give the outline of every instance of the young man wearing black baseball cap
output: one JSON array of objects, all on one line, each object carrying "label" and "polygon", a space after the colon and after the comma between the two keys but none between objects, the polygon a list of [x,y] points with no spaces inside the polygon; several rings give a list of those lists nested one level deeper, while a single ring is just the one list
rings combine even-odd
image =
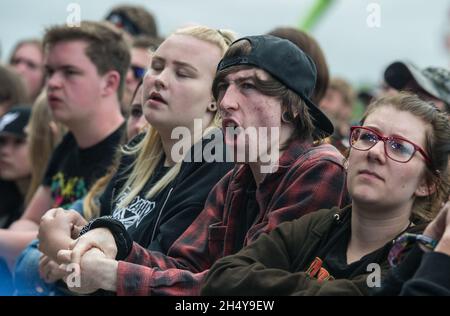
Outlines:
[{"label": "young man wearing black baseball cap", "polygon": [[[59,251],[61,259],[78,263],[83,255],[90,256],[91,260],[83,261],[81,278],[90,280],[91,288],[78,288],[73,290],[87,293],[99,288],[114,291],[119,295],[196,295],[208,270],[217,259],[234,253],[255,240],[263,233],[271,231],[281,222],[295,219],[309,212],[338,205],[342,206],[348,203],[345,181],[345,173],[340,153],[332,145],[315,145],[314,141],[333,132],[333,125],[309,98],[314,88],[316,77],[316,70],[312,60],[290,41],[267,35],[243,38],[233,43],[218,66],[213,91],[222,114],[225,133],[246,130],[250,128],[263,129],[272,128],[278,130],[280,147],[268,142],[266,148],[277,151],[279,159],[270,162],[272,172],[265,172],[267,164],[259,155],[252,161],[247,157],[221,180],[211,192],[203,210],[197,218],[172,246],[167,255],[147,250],[132,242],[122,223],[106,218],[101,218],[88,225],[89,231],[78,239],[73,251]],[[235,143],[241,134],[227,135],[229,146],[248,152],[250,146]],[[90,250],[93,246],[106,252],[106,257],[96,249]],[[258,135],[254,142],[265,141]],[[102,266],[101,271],[95,272],[97,266]]]}]

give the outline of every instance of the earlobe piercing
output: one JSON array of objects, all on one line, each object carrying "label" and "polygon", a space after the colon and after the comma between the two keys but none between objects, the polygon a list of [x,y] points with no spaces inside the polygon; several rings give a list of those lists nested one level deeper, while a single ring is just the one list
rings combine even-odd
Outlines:
[{"label": "earlobe piercing", "polygon": [[217,107],[215,103],[211,103],[209,109],[211,111],[216,111],[217,109]]}]

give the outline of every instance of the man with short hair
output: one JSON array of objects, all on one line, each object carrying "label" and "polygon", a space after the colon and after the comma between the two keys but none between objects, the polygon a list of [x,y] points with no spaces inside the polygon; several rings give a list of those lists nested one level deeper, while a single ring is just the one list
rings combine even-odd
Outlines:
[{"label": "man with short hair", "polygon": [[[246,157],[243,161],[225,176],[211,191],[203,211],[191,225],[173,244],[166,255],[146,249],[131,241],[130,237],[121,223],[111,218],[99,218],[85,228],[88,232],[77,240],[72,251],[62,250],[58,254],[60,259],[67,262],[81,263],[81,288],[72,288],[76,292],[89,293],[100,288],[115,292],[119,295],[190,295],[199,294],[201,284],[208,270],[217,259],[235,253],[246,245],[253,242],[263,233],[269,232],[282,222],[292,220],[319,209],[345,205],[349,202],[345,182],[345,171],[342,165],[343,157],[332,145],[317,145],[314,141],[333,132],[331,121],[309,100],[316,80],[316,70],[313,61],[297,47],[289,41],[271,35],[245,37],[232,44],[219,66],[212,88],[222,115],[227,144],[235,150],[233,157]],[[241,141],[250,129],[256,129],[256,137],[248,143]],[[275,142],[258,132],[269,129],[278,136]],[[255,152],[251,147],[255,142],[261,144],[267,153]],[[275,159],[266,160],[264,154],[275,151]]]},{"label": "man with short hair", "polygon": [[82,22],[80,27],[56,26],[48,29],[44,37],[45,65],[47,76],[46,86],[49,104],[54,118],[68,127],[69,132],[55,150],[50,161],[42,184],[34,195],[21,218],[7,230],[0,230],[0,258],[7,260],[11,267],[16,258],[29,242],[36,237],[41,216],[49,209],[55,207],[66,207],[84,196],[93,182],[106,173],[124,131],[124,119],[120,111],[120,101],[123,89],[125,76],[130,60],[129,50],[121,34],[109,26],[94,22]]}]

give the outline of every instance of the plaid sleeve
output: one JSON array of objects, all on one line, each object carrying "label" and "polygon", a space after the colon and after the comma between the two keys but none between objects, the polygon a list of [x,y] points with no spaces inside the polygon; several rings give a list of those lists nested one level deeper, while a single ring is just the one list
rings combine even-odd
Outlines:
[{"label": "plaid sleeve", "polygon": [[188,296],[199,295],[202,283],[209,269],[196,273],[186,270],[177,268],[161,269],[157,267],[152,268],[141,265],[121,261],[118,266],[117,295],[136,296],[148,296],[152,295],[167,296]]},{"label": "plaid sleeve", "polygon": [[221,252],[210,244],[210,234],[222,220],[223,208],[226,190],[228,186],[229,177],[225,176],[213,189],[209,195],[204,209],[197,218],[173,244],[166,255],[159,252],[150,251],[134,243],[131,252],[125,261],[119,261],[117,276],[117,295],[199,295],[200,285],[208,270],[218,257]]},{"label": "plaid sleeve", "polygon": [[267,220],[253,227],[248,235],[248,243],[257,239],[261,233],[266,233],[270,232],[282,222],[294,220],[308,213],[322,209],[330,209],[335,206],[343,207],[350,203],[346,187],[346,175],[343,166],[333,161],[325,159],[311,159],[306,163],[297,168],[285,183],[278,187],[274,195],[274,202],[269,206],[270,210],[267,215]]}]

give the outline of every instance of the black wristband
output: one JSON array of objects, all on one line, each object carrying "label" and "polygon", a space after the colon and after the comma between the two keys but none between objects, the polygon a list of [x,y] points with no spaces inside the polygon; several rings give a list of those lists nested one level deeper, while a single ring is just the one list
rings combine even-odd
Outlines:
[{"label": "black wristband", "polygon": [[116,244],[117,250],[116,260],[124,260],[128,256],[132,249],[133,241],[131,237],[128,233],[125,227],[119,220],[115,219],[110,216],[104,216],[96,219],[88,223],[81,231],[79,236],[81,236],[87,232],[96,228],[107,228],[112,234],[114,238]]}]

